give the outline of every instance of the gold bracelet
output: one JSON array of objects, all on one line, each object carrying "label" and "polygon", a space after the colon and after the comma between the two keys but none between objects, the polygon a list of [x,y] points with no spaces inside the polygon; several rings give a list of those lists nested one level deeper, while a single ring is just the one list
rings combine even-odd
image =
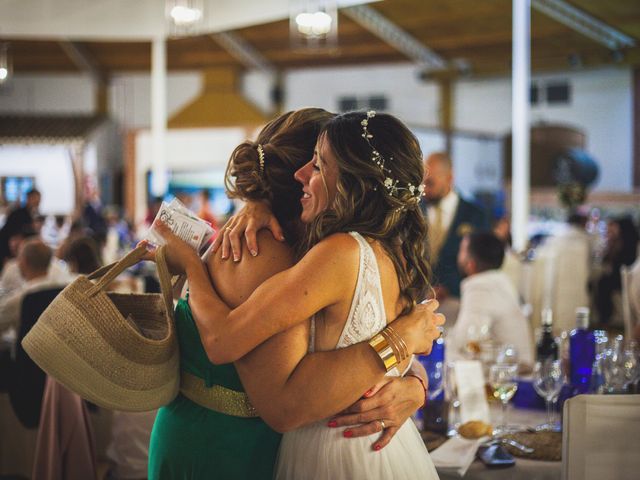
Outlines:
[{"label": "gold bracelet", "polygon": [[390,334],[386,328],[379,333],[385,338],[392,348],[397,359],[399,363],[403,361],[403,352],[396,339]]},{"label": "gold bracelet", "polygon": [[394,350],[390,345],[387,339],[380,332],[368,342],[381,359],[385,368],[387,372],[394,368],[399,363]]},{"label": "gold bracelet", "polygon": [[390,326],[392,325],[388,325],[386,328],[396,339],[400,344],[402,348],[403,354],[402,353],[403,359],[403,360],[409,357],[408,347],[407,347],[406,343],[402,337]]},{"label": "gold bracelet", "polygon": [[393,330],[389,330],[388,325],[385,329],[380,332],[389,342],[392,345],[398,359],[398,363],[402,362],[405,358],[403,350],[402,352],[402,347],[395,336],[393,334]]}]

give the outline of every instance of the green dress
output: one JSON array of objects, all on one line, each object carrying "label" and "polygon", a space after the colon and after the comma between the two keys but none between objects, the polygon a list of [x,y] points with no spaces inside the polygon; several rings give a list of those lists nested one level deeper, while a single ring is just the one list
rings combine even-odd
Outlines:
[{"label": "green dress", "polygon": [[[157,480],[178,479],[271,479],[281,436],[259,418],[245,418],[223,414],[202,406],[179,394],[173,402],[159,410],[152,432],[149,453],[149,479]],[[181,369],[203,380],[207,388],[217,385],[241,392],[243,388],[234,366],[230,364],[216,366],[210,362],[203,347],[187,301],[180,299],[174,313],[180,350]]]}]

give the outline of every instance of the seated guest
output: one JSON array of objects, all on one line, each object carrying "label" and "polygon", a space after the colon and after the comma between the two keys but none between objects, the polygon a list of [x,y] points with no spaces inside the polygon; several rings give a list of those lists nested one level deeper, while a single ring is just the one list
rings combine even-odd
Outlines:
[{"label": "seated guest", "polygon": [[521,310],[516,290],[505,273],[500,270],[504,259],[504,245],[493,233],[475,233],[465,237],[461,244],[458,256],[458,264],[461,272],[465,277],[461,283],[461,301],[459,315],[456,323],[447,336],[448,344],[447,349],[448,361],[463,358],[469,342],[481,340],[493,340],[505,345],[512,345],[517,351],[519,363],[523,365],[532,365],[534,360],[532,336],[530,326]]},{"label": "seated guest", "polygon": [[101,265],[99,256],[97,243],[91,238],[87,236],[77,238],[71,241],[66,250],[64,260],[67,264],[69,271],[75,274],[87,275],[98,269]]},{"label": "seated guest", "polygon": [[631,216],[612,219],[608,222],[607,231],[606,245],[602,261],[602,272],[596,282],[595,297],[595,304],[600,322],[607,323],[611,321],[614,311],[613,294],[621,292],[621,283],[620,268],[624,265],[629,266],[633,264],[637,257],[638,244],[640,237]]},{"label": "seated guest", "polygon": [[[505,216],[495,221],[492,228],[494,235],[505,245],[505,257],[501,269],[509,278],[516,289],[520,288],[522,273],[522,267],[520,257],[517,252],[513,250],[512,245],[511,227],[509,219]],[[518,291],[520,297],[525,298],[528,292]]]},{"label": "seated guest", "polygon": [[5,296],[6,295],[20,288],[24,285],[25,281],[20,272],[17,259],[17,255],[20,248],[24,241],[37,235],[35,231],[32,227],[26,227],[11,236],[8,243],[10,256],[6,260],[0,276],[0,288]]},{"label": "seated guest", "polygon": [[64,286],[65,282],[60,279],[50,278],[48,274],[52,258],[52,251],[41,239],[33,238],[24,242],[19,251],[17,261],[20,272],[25,281],[24,285],[0,300],[0,331],[12,327],[19,327],[20,317],[23,297],[29,293],[50,289],[60,286]]},{"label": "seated guest", "polygon": [[[13,257],[7,260],[0,276],[0,290],[4,296],[23,287],[26,282],[20,271],[17,258],[17,253],[24,242],[30,238],[37,238],[37,234],[32,228],[27,228],[11,237],[10,242],[10,248]],[[63,283],[67,281],[68,275],[66,265],[62,262],[52,257],[48,272],[49,279]]]}]

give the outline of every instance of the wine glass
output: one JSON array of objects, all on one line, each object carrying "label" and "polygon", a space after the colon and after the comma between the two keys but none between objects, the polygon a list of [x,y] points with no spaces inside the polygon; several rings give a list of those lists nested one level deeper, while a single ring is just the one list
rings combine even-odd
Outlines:
[{"label": "wine glass", "polygon": [[552,404],[556,401],[564,383],[564,374],[563,376],[561,361],[557,360],[548,359],[537,363],[534,365],[533,380],[533,385],[536,392],[545,399],[547,414],[547,423],[541,426],[543,428],[554,429],[553,419]]},{"label": "wine glass", "polygon": [[624,393],[627,380],[625,376],[625,358],[623,348],[624,339],[622,335],[618,335],[610,342],[611,346],[604,352],[603,367],[603,371],[605,382],[605,389],[606,393]]},{"label": "wine glass", "polygon": [[518,387],[517,380],[517,365],[499,364],[495,364],[490,367],[489,372],[489,383],[492,389],[494,397],[501,401],[501,412],[500,425],[494,430],[498,433],[504,433],[508,431],[506,423],[506,411],[509,402],[516,392]]},{"label": "wine glass", "polygon": [[514,345],[509,344],[505,344],[500,350],[496,359],[496,364],[514,365],[518,365],[518,354],[517,350]]},{"label": "wine glass", "polygon": [[484,322],[479,325],[472,324],[467,328],[466,337],[466,342],[464,348],[465,356],[470,359],[478,359],[482,351],[481,344],[489,338],[489,328],[488,323]]},{"label": "wine glass", "polygon": [[450,436],[455,435],[460,424],[460,408],[461,404],[458,395],[455,377],[455,365],[452,361],[445,364],[444,386],[445,392],[445,397],[448,404],[448,424],[450,428],[446,435]]},{"label": "wine glass", "polygon": [[637,355],[635,350],[635,346],[629,345],[623,352],[624,367],[623,368],[625,380],[624,390],[629,393],[633,393],[632,390],[640,372],[640,368]]},{"label": "wine glass", "polygon": [[432,362],[428,365],[426,369],[428,382],[428,389],[429,399],[433,399],[437,398],[439,394],[443,391],[444,385],[444,366],[443,362],[440,361],[436,362]]}]

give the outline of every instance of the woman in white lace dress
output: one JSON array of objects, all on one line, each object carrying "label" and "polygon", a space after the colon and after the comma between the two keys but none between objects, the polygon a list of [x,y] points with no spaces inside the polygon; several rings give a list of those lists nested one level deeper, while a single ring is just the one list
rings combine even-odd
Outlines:
[{"label": "woman in white lace dress", "polygon": [[[297,264],[263,282],[244,303],[231,310],[211,289],[206,269],[188,247],[169,235],[169,260],[176,270],[185,269],[190,282],[190,304],[207,353],[214,364],[235,361],[275,333],[312,317],[309,349],[317,351],[334,350],[369,339],[386,325],[388,320],[408,312],[424,297],[428,284],[424,250],[426,227],[418,206],[423,175],[422,156],[417,140],[405,126],[392,116],[370,112],[345,114],[332,119],[319,138],[313,159],[295,174],[303,185],[302,220],[309,225],[306,253]],[[277,467],[277,479],[435,479],[437,475],[418,432],[410,419],[401,425],[390,425],[391,419],[379,418],[377,435],[388,426],[400,429],[385,449],[371,448],[372,438],[350,439],[317,417],[315,422],[285,434]],[[244,385],[250,398],[260,395],[260,388]],[[419,351],[411,338],[407,338],[408,351]],[[399,375],[406,363],[391,370],[390,375]],[[318,390],[317,396],[329,394]]]}]

